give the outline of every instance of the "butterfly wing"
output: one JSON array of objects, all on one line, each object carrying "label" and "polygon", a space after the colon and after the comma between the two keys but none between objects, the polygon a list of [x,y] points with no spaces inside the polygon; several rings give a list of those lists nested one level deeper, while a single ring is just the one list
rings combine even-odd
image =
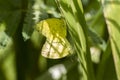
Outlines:
[{"label": "butterfly wing", "polygon": [[70,55],[71,50],[70,45],[67,39],[66,38],[67,33],[66,28],[66,27],[65,23],[63,19],[53,18],[49,19],[47,19],[39,22],[36,27],[36,29],[42,33],[46,38],[46,40],[45,44],[44,44],[41,52],[43,56],[48,58],[55,59],[61,58],[67,56],[69,53]]},{"label": "butterfly wing", "polygon": [[54,59],[62,58],[68,55],[69,53],[70,55],[70,52],[71,48],[69,43],[66,38],[62,38],[56,37],[52,40],[46,40],[45,44],[43,46],[41,54],[42,52],[42,56],[49,58]]}]

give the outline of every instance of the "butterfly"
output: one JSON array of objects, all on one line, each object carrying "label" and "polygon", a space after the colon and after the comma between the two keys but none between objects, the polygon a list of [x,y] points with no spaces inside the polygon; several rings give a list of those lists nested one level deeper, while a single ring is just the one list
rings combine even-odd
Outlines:
[{"label": "butterfly", "polygon": [[38,23],[37,22],[36,29],[46,37],[46,41],[42,48],[41,54],[43,54],[41,55],[47,58],[53,59],[57,59],[62,58],[70,54],[71,52],[71,46],[66,37],[67,35],[66,25],[64,19],[60,18],[51,18],[43,20]]}]

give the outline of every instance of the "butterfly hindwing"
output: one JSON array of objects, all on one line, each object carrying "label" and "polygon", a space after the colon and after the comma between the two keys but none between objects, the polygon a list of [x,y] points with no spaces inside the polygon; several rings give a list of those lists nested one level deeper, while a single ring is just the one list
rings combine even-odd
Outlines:
[{"label": "butterfly hindwing", "polygon": [[69,42],[64,38],[60,39],[62,38],[54,38],[52,41],[48,40],[47,39],[44,45],[43,44],[42,52],[41,52],[43,56],[54,59],[61,58],[67,56],[69,53],[70,55],[70,48],[71,50]]}]

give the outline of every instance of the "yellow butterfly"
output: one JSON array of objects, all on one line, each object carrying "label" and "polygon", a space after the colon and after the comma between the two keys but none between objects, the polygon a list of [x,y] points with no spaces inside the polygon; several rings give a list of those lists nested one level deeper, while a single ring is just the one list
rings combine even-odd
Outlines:
[{"label": "yellow butterfly", "polygon": [[41,52],[42,56],[53,59],[63,58],[64,57],[71,53],[71,48],[70,44],[66,38],[67,33],[66,29],[66,25],[64,20],[60,18],[61,19],[55,18],[51,18],[49,19],[43,20],[38,23],[36,27],[36,29],[42,33],[46,38],[46,40],[45,44],[44,44]]}]

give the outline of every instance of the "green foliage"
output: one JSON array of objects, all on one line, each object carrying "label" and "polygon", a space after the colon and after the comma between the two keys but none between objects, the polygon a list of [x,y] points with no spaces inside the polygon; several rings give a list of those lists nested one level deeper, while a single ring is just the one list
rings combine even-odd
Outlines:
[{"label": "green foliage", "polygon": [[[117,1],[103,1],[103,5],[105,5],[104,12],[105,17],[108,27],[108,31],[110,36],[110,40],[112,49],[112,52],[115,64],[117,76],[118,78],[118,80],[120,79],[120,75],[119,77],[120,73],[120,64],[119,66],[120,60],[120,50],[119,46],[120,42],[119,40],[120,36],[120,25],[119,21],[120,19],[120,15],[117,15],[120,13],[116,12],[120,10],[120,6],[119,5],[120,1],[118,0],[119,1],[115,0]],[[112,9],[112,12],[109,10]]]},{"label": "green foliage", "polygon": [[75,50],[78,55],[78,57],[80,62],[81,63],[79,64],[83,66],[80,66],[80,70],[82,70],[83,76],[83,80],[94,80],[94,74],[93,72],[91,60],[89,50],[89,46],[86,44],[88,44],[87,39],[87,28],[83,14],[82,8],[81,5],[82,5],[81,2],[76,0],[77,1],[61,0],[60,2],[56,0],[60,6],[59,6],[61,10],[61,13],[63,13],[63,15],[65,18],[67,23],[68,23],[70,34],[71,35],[74,42],[73,41],[75,49]]},{"label": "green foliage", "polygon": [[[120,23],[119,25],[120,17],[119,13],[120,7],[120,1],[118,0],[62,0],[0,0],[0,80],[120,80],[120,64],[119,66],[120,60],[120,40],[119,42],[120,34]],[[56,29],[58,32],[53,31],[53,35],[57,34],[64,35],[65,39],[69,41],[72,48],[74,54],[68,56],[60,59],[49,59],[41,56],[42,47],[46,43],[47,38],[36,30],[35,27],[38,22],[46,20],[48,18],[63,18],[67,26],[64,34],[64,27],[63,30],[59,27],[52,26],[51,30]],[[55,23],[54,21],[52,25]],[[67,31],[67,36],[66,34]]]}]

